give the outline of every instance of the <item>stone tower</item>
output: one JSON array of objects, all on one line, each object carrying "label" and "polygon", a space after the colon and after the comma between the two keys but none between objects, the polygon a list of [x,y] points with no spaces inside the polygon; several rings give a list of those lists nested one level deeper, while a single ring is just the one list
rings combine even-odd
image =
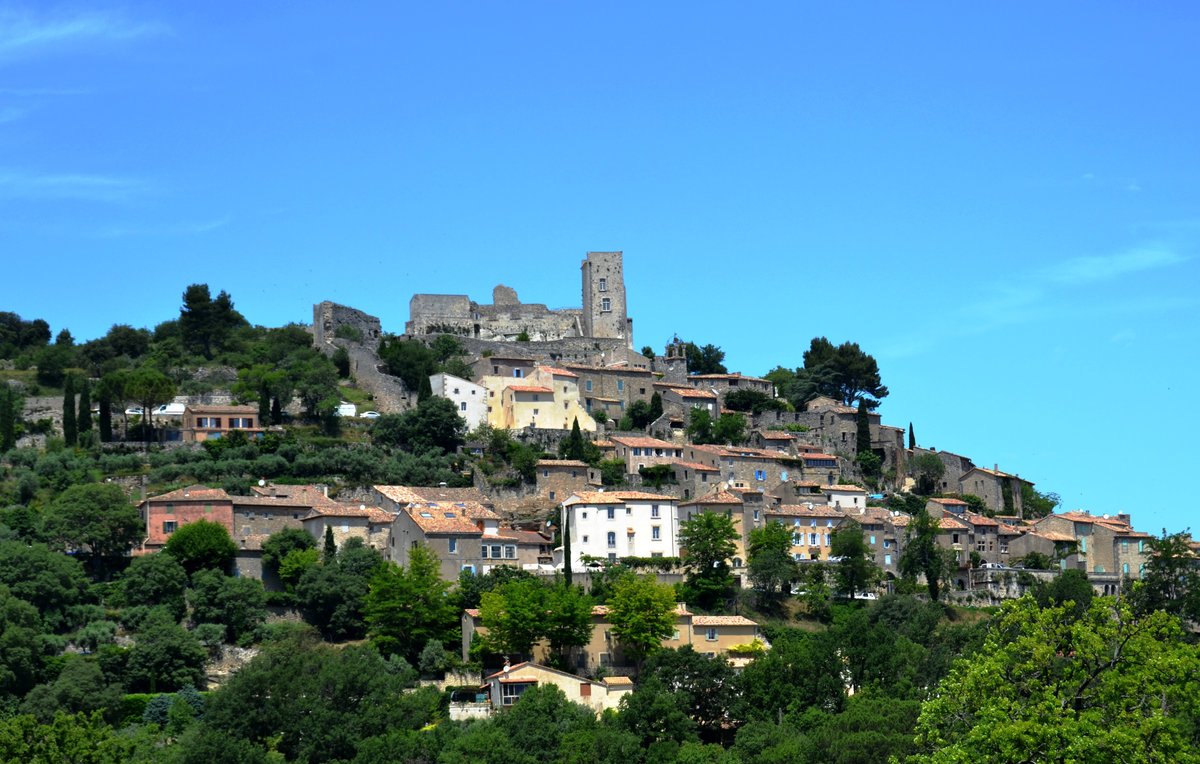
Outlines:
[{"label": "stone tower", "polygon": [[626,295],[623,275],[622,252],[589,252],[582,264],[582,307],[584,335],[588,337],[624,339],[628,348],[633,346],[632,323],[627,314]]}]

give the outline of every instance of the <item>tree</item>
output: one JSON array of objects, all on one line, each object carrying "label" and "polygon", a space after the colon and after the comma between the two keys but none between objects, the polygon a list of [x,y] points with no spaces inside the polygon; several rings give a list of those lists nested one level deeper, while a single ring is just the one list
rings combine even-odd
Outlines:
[{"label": "tree", "polygon": [[937,454],[931,453],[921,453],[913,459],[912,465],[916,478],[916,493],[925,496],[933,495],[938,489],[938,482],[944,476],[946,469],[945,464]]},{"label": "tree", "polygon": [[735,687],[734,672],[725,658],[710,658],[699,653],[690,644],[676,649],[662,649],[650,656],[645,663],[641,678],[643,682],[656,681],[673,696],[679,709],[690,717],[705,740],[715,742],[722,740],[730,728]]},{"label": "tree", "polygon": [[1200,572],[1196,565],[1196,556],[1190,545],[1191,537],[1185,532],[1168,534],[1164,528],[1161,537],[1146,540],[1145,545],[1148,555],[1140,582],[1134,585],[1133,601],[1138,612],[1144,614],[1159,610],[1194,621],[1200,620]]},{"label": "tree", "polygon": [[215,570],[200,570],[193,576],[191,589],[188,594],[188,601],[192,608],[192,623],[215,623],[225,625],[227,642],[236,643],[253,632],[267,618],[266,593],[260,580],[248,578],[233,578]]},{"label": "tree", "polygon": [[1041,607],[1064,605],[1069,602],[1074,603],[1076,613],[1080,615],[1087,611],[1095,595],[1094,589],[1088,580],[1085,572],[1077,569],[1064,570],[1048,582],[1040,581],[1034,591],[1035,599]]},{"label": "tree", "polygon": [[122,602],[128,606],[165,607],[176,622],[182,619],[186,613],[185,593],[187,586],[187,573],[175,558],[169,554],[158,553],[135,557],[119,578],[119,588]]},{"label": "tree", "polygon": [[55,387],[64,382],[68,368],[72,363],[75,354],[70,347],[59,345],[49,345],[40,349],[35,356],[37,369],[35,378],[39,384]]},{"label": "tree", "polygon": [[0,584],[0,703],[8,696],[18,698],[25,695],[34,685],[42,669],[44,648],[43,626],[37,609],[30,603],[14,595],[7,586]]},{"label": "tree", "polygon": [[899,560],[900,573],[911,581],[915,582],[916,576],[924,574],[930,598],[936,602],[939,598],[942,580],[948,576],[953,560],[952,554],[938,545],[938,535],[940,528],[940,521],[929,514],[924,508],[911,517],[906,530],[904,548]]},{"label": "tree", "polygon": [[200,570],[209,569],[225,572],[229,570],[237,551],[237,547],[230,537],[228,530],[221,524],[200,519],[184,525],[174,532],[168,539],[163,550],[176,559],[190,575]]},{"label": "tree", "polygon": [[144,366],[129,373],[123,380],[123,390],[126,395],[138,402],[143,411],[143,422],[146,427],[146,441],[153,440],[153,409],[160,404],[168,402],[173,398],[176,392],[176,385],[166,376],[154,368]]},{"label": "tree", "polygon": [[[328,640],[360,639],[366,635],[365,604],[372,580],[385,562],[375,549],[364,546],[361,539],[353,538],[347,541],[338,552],[335,558],[314,566],[304,572],[295,586],[296,597],[306,620],[320,631]],[[414,651],[420,649],[420,644],[409,646]]]},{"label": "tree", "polygon": [[543,635],[549,643],[554,661],[561,668],[567,668],[567,656],[570,648],[585,646],[593,636],[592,613],[592,599],[579,587],[575,587],[564,581],[555,583],[547,589],[545,601],[546,607],[546,615]]},{"label": "tree", "polygon": [[746,412],[758,415],[766,411],[783,411],[788,410],[788,406],[783,399],[775,398],[760,391],[748,389],[733,390],[726,394],[723,400],[723,407],[735,411]]},{"label": "tree", "polygon": [[644,429],[655,419],[652,416],[650,405],[646,400],[636,400],[630,406],[626,412],[632,426],[631,429]]},{"label": "tree", "polygon": [[93,428],[93,423],[91,413],[91,393],[90,382],[85,376],[82,380],[78,404],[77,429],[79,433],[91,432]]},{"label": "tree", "polygon": [[369,591],[364,601],[365,618],[372,643],[385,655],[397,654],[415,663],[419,652],[430,638],[446,643],[458,620],[458,615],[448,594],[449,586],[440,576],[440,561],[436,555],[422,544],[409,551],[409,563],[406,568],[389,563],[379,569],[371,580]]},{"label": "tree", "polygon": [[74,375],[68,374],[64,381],[62,411],[64,440],[67,446],[72,447],[76,445],[78,433],[76,411],[76,399],[74,387]]},{"label": "tree", "polygon": [[908,428],[908,449],[911,450],[916,448],[916,443],[913,425],[911,421]]},{"label": "tree", "polygon": [[858,453],[873,453],[871,449],[871,435],[868,408],[865,401],[859,400],[856,416],[856,448]]},{"label": "tree", "polygon": [[693,407],[691,412],[687,429],[688,438],[695,444],[710,444],[715,442],[712,417],[708,410],[700,407]]},{"label": "tree", "polygon": [[618,581],[608,602],[610,620],[614,637],[635,661],[639,661],[661,645],[661,641],[674,634],[676,619],[674,590],[669,586],[659,584],[653,575],[642,576],[628,575]]},{"label": "tree", "polygon": [[344,347],[338,347],[335,351],[331,358],[337,371],[339,379],[347,379],[350,377],[351,367],[351,361],[348,353]]},{"label": "tree", "polygon": [[81,619],[80,605],[90,601],[89,582],[79,561],[52,550],[43,544],[28,544],[17,541],[0,541],[0,586],[6,586],[14,597],[23,600],[36,608],[47,631],[65,633],[75,628]]},{"label": "tree", "polygon": [[1061,502],[1059,495],[1055,493],[1042,493],[1033,488],[1029,483],[1021,482],[1020,487],[1022,506],[1022,517],[1026,519],[1034,519],[1044,517],[1052,513]]},{"label": "tree", "polygon": [[723,363],[725,352],[712,344],[707,344],[702,347],[688,341],[685,345],[685,351],[689,374],[726,374],[727,370]]},{"label": "tree", "polygon": [[436,447],[447,453],[454,453],[463,442],[467,424],[458,413],[453,402],[443,397],[431,397],[419,402],[416,408],[399,415],[385,414],[375,421],[370,429],[373,442],[383,445],[399,447],[412,452],[422,452]]},{"label": "tree", "polygon": [[108,682],[97,662],[78,656],[70,656],[66,660],[59,675],[52,683],[40,685],[31,691],[22,705],[21,712],[32,714],[42,723],[51,723],[57,713],[78,713],[107,712],[110,717],[120,704],[122,692],[120,686]]},{"label": "tree", "polygon": [[311,534],[300,528],[285,528],[270,535],[262,545],[262,564],[264,569],[278,574],[282,562],[292,551],[315,549],[316,544]]},{"label": "tree", "polygon": [[663,414],[663,406],[661,394],[657,391],[655,391],[650,398],[650,422],[657,421]]},{"label": "tree", "polygon": [[969,660],[960,660],[922,708],[916,731],[917,754],[907,760],[927,764],[962,761],[983,762],[1051,761],[1194,762],[1200,760],[1195,751],[1194,723],[1200,703],[1193,688],[1200,662],[1197,650],[1184,642],[1178,622],[1160,611],[1137,618],[1125,602],[1100,597],[1079,617],[1069,605],[1040,608],[1028,597],[1005,604],[982,648]]},{"label": "tree", "polygon": [[836,347],[824,337],[813,338],[804,356],[804,366],[794,370],[778,367],[765,376],[776,385],[781,395],[799,409],[812,398],[822,395],[841,401],[845,405],[850,406],[862,399],[871,411],[878,406],[880,399],[888,395],[888,388],[882,385],[876,360],[861,350],[857,343],[846,342]]},{"label": "tree", "polygon": [[53,502],[47,522],[47,531],[65,550],[78,552],[91,562],[93,571],[98,575],[104,571],[105,561],[124,556],[144,535],[145,526],[138,510],[130,504],[123,490],[116,483],[74,485],[68,488]]},{"label": "tree", "polygon": [[323,560],[330,562],[334,561],[337,553],[337,547],[333,532],[332,525],[326,525],[323,542]]},{"label": "tree", "polygon": [[734,582],[728,561],[736,552],[737,531],[730,516],[724,513],[702,512],[680,525],[679,540],[683,555],[683,564],[688,576],[685,588],[687,601],[694,602],[704,609],[714,609],[723,604],[733,592]]},{"label": "tree", "polygon": [[124,400],[124,380],[126,376],[124,373],[109,373],[102,377],[97,386],[97,396],[99,412],[98,417],[98,428],[101,442],[112,442],[112,407],[115,401]]},{"label": "tree", "polygon": [[745,441],[746,420],[741,414],[726,412],[722,412],[713,427],[713,440],[718,443],[732,445],[739,445]]},{"label": "tree", "polygon": [[8,451],[14,447],[16,442],[16,421],[18,417],[19,405],[19,397],[13,388],[6,382],[0,384],[0,454]]},{"label": "tree", "polygon": [[868,591],[877,581],[880,574],[873,561],[873,552],[866,542],[861,525],[852,520],[846,520],[835,529],[831,537],[831,560],[836,560],[834,567],[834,576],[838,591],[843,597],[852,598],[858,593]]},{"label": "tree", "polygon": [[760,528],[752,529],[748,541],[748,575],[756,591],[763,600],[777,610],[782,600],[790,594],[792,584],[799,575],[798,565],[791,555],[792,531],[780,522],[772,521]]},{"label": "tree", "polygon": [[570,435],[567,440],[563,455],[565,459],[580,460],[584,460],[586,455],[585,444],[579,425],[577,417],[573,421]]},{"label": "tree", "polygon": [[183,294],[183,305],[180,310],[179,329],[185,350],[200,354],[206,359],[213,359],[214,353],[225,349],[231,335],[237,328],[248,325],[244,317],[234,309],[232,299],[225,291],[221,291],[216,298],[212,298],[207,284],[191,284]]},{"label": "tree", "polygon": [[525,657],[531,654],[533,645],[543,636],[543,623],[547,613],[545,589],[538,581],[522,580],[507,584],[497,591],[484,593],[481,598],[480,615],[482,625],[488,629],[485,639],[488,649],[493,652],[515,654]]},{"label": "tree", "polygon": [[137,634],[135,644],[129,651],[126,675],[132,687],[145,691],[155,692],[176,690],[187,685],[199,685],[203,679],[203,668],[207,655],[197,638],[177,624],[165,610],[153,609],[148,614]]}]

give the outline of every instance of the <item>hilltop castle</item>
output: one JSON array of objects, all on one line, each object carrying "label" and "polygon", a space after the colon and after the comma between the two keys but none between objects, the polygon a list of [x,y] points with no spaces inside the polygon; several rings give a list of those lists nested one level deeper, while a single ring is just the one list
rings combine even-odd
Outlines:
[{"label": "hilltop castle", "polygon": [[519,339],[535,342],[549,342],[571,338],[589,338],[624,341],[625,348],[633,348],[632,320],[628,316],[621,251],[613,252],[589,252],[581,265],[582,287],[582,308],[549,309],[545,304],[522,304],[511,287],[499,285],[493,289],[493,304],[479,304],[462,295],[415,294],[410,301],[410,318],[405,327],[405,334],[412,337],[428,334],[445,333],[484,341],[511,342]]}]

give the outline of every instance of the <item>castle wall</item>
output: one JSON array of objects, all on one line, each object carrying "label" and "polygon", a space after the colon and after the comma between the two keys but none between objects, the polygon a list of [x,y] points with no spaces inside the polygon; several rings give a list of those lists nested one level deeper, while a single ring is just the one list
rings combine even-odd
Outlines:
[{"label": "castle wall", "polygon": [[588,337],[624,339],[627,347],[632,347],[632,326],[628,316],[623,271],[623,253],[619,252],[589,252],[581,265],[582,276],[583,332]]}]

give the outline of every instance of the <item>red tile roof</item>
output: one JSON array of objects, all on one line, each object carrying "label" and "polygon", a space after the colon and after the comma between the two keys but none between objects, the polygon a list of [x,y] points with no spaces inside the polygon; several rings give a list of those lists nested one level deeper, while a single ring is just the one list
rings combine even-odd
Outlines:
[{"label": "red tile roof", "polygon": [[682,448],[676,444],[650,437],[628,436],[614,436],[611,440],[615,443],[629,447],[640,448],[651,448],[674,449]]},{"label": "red tile roof", "polygon": [[677,460],[670,463],[678,467],[689,468],[697,471],[712,472],[719,472],[718,468],[713,466],[695,462]]},{"label": "red tile roof", "polygon": [[231,497],[222,489],[209,488],[203,485],[196,484],[167,493],[149,497],[147,501],[161,502],[166,501],[230,501]]},{"label": "red tile roof", "polygon": [[718,490],[679,505],[680,507],[708,505],[743,504],[743,500],[729,491]]},{"label": "red tile roof", "polygon": [[606,491],[602,492],[579,492],[568,498],[577,498],[581,501],[575,503],[598,504],[617,504],[629,501],[644,501],[677,502],[676,498],[670,496],[637,491]]},{"label": "red tile roof", "polygon": [[544,386],[530,385],[509,385],[506,389],[516,393],[553,393],[552,389]]},{"label": "red tile roof", "polygon": [[708,615],[693,615],[692,622],[694,626],[758,626],[755,622],[743,616],[737,615],[716,616]]}]

